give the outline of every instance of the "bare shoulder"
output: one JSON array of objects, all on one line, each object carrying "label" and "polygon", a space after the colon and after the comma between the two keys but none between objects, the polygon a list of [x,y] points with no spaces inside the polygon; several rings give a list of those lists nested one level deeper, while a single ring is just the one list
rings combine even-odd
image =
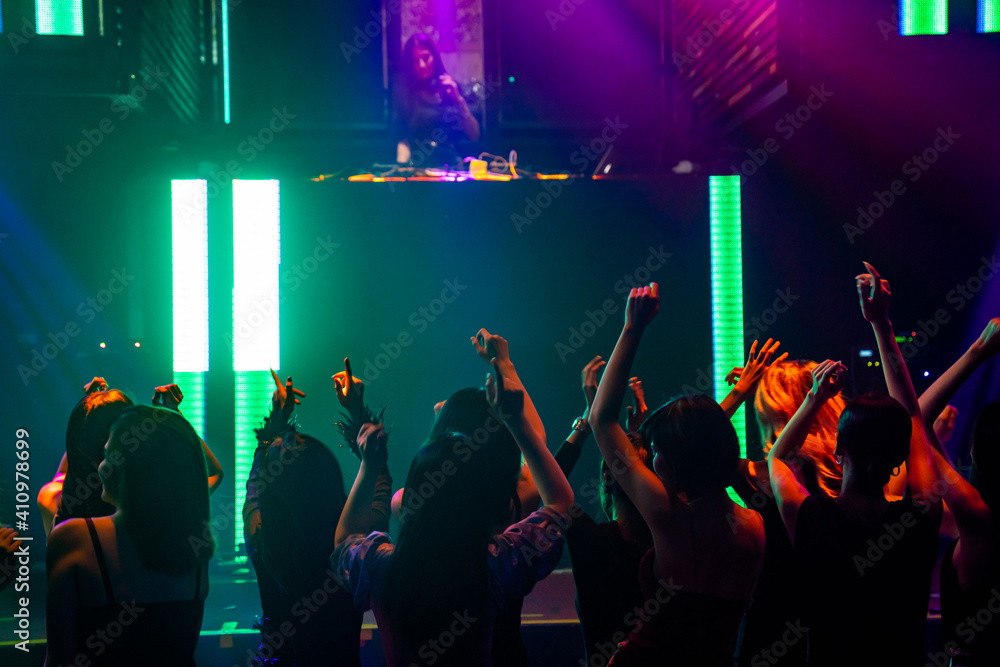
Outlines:
[{"label": "bare shoulder", "polygon": [[757,511],[736,505],[734,511],[738,519],[735,524],[743,546],[749,551],[759,552],[762,558],[766,544],[765,531],[762,517]]},{"label": "bare shoulder", "polygon": [[87,526],[85,520],[80,518],[72,518],[64,521],[54,527],[48,537],[47,546],[50,553],[54,549],[57,551],[68,549],[76,545],[84,539],[89,539]]},{"label": "bare shoulder", "polygon": [[55,567],[67,567],[77,564],[82,560],[83,548],[89,541],[88,530],[84,519],[74,518],[62,522],[53,528],[47,539],[47,560],[50,571]]}]

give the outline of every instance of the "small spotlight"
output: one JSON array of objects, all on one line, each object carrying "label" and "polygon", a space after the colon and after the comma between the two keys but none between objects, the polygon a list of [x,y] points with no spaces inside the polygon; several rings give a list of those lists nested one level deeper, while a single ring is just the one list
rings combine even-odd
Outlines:
[{"label": "small spotlight", "polygon": [[508,79],[509,83],[513,84],[514,82],[515,84],[515,78],[514,76],[510,76]]},{"label": "small spotlight", "polygon": [[135,347],[138,348],[140,347],[140,342],[138,341],[137,340],[134,344]]},{"label": "small spotlight", "polygon": [[923,373],[924,378],[925,377],[929,377],[930,376],[930,372],[925,370]]},{"label": "small spotlight", "polygon": [[105,342],[101,342],[99,345],[102,349],[106,348],[106,344]]},{"label": "small spotlight", "polygon": [[610,163],[604,167],[603,172],[605,175],[609,173],[612,168],[612,164]]}]

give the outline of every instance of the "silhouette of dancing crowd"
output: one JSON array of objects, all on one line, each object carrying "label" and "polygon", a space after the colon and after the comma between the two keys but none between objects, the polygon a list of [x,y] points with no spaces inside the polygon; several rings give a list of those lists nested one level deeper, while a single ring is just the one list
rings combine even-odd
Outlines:
[{"label": "silhouette of dancing crowd", "polygon": [[[717,665],[967,665],[1000,665],[1000,584],[997,531],[991,514],[999,485],[1000,403],[990,403],[976,417],[972,447],[976,485],[957,472],[942,444],[950,437],[956,416],[948,401],[977,368],[1000,350],[1000,317],[989,322],[977,342],[918,397],[891,326],[889,283],[868,264],[855,281],[862,316],[872,327],[888,391],[846,398],[841,391],[847,369],[840,361],[789,360],[774,340],[752,343],[745,365],[728,374],[732,390],[722,403],[698,394],[678,396],[650,410],[632,364],[661,304],[657,283],[630,291],[621,336],[607,362],[596,356],[581,372],[586,408],[555,453],[505,339],[482,328],[470,341],[489,371],[484,386],[460,389],[442,403],[400,489],[394,489],[387,463],[391,449],[382,410],[371,410],[349,364],[332,378],[344,415],[339,431],[361,464],[349,487],[328,445],[299,431],[293,411],[305,393],[276,376],[271,410],[260,426],[243,509],[245,545],[260,588],[259,630],[265,639],[249,665],[358,665],[363,613],[373,611],[386,665],[528,665],[520,624],[523,600],[569,551],[588,666]],[[222,468],[178,409],[183,396],[176,384],[157,388],[152,406],[137,405],[96,377],[69,416],[65,456],[56,477],[38,494],[48,533],[47,665],[193,665],[209,583],[209,495],[222,481]],[[594,491],[607,521],[587,515],[567,480],[592,432],[603,459]],[[765,459],[743,460],[731,417],[748,400],[759,424]],[[942,637],[927,638],[928,602],[934,578],[939,580]],[[19,536],[9,528],[0,529],[1,553],[14,553]],[[115,620],[122,626],[114,639],[100,631]]]}]

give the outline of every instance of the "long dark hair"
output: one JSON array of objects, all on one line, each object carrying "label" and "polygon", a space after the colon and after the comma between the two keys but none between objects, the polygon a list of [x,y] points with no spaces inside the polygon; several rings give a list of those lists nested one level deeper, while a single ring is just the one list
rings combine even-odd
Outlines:
[{"label": "long dark hair", "polygon": [[325,575],[334,546],[336,528],[346,500],[342,472],[334,455],[323,443],[314,437],[289,431],[274,440],[266,449],[260,467],[262,487],[259,496],[261,522],[259,536],[262,559],[270,575],[284,592],[294,595],[309,590]]},{"label": "long dark hair", "polygon": [[466,388],[450,396],[436,416],[427,441],[419,449],[411,465],[404,488],[400,518],[402,524],[393,560],[386,573],[386,611],[399,625],[398,632],[405,642],[414,647],[438,636],[453,620],[452,614],[466,609],[482,611],[487,597],[487,547],[495,526],[510,524],[510,504],[516,490],[516,478],[520,468],[520,451],[510,431],[491,410],[483,388]]},{"label": "long dark hair", "polygon": [[490,408],[483,388],[466,388],[455,392],[445,403],[437,415],[428,436],[428,441],[454,433],[464,434],[485,451],[493,464],[490,470],[481,482],[481,492],[491,494],[488,504],[495,509],[492,519],[496,523],[506,525],[510,523],[509,500],[516,497],[516,480],[521,468],[521,452],[513,436]]},{"label": "long dark hair", "polygon": [[104,457],[104,446],[107,442],[112,425],[133,403],[124,393],[116,389],[88,393],[74,406],[67,425],[66,442],[67,470],[58,514],[60,521],[70,517],[89,518],[111,515],[116,509],[112,506],[101,499],[102,486],[97,470]]},{"label": "long dark hair", "polygon": [[134,541],[142,563],[147,569],[172,574],[182,574],[207,561],[214,552],[214,543],[210,535],[205,546],[205,529],[210,519],[207,466],[201,442],[191,425],[180,414],[167,409],[148,406],[134,406],[127,409],[112,426],[106,462],[102,475],[106,486],[125,511],[125,529]]},{"label": "long dark hair", "polygon": [[649,414],[638,430],[645,444],[655,445],[669,466],[673,479],[668,481],[679,491],[695,493],[726,488],[731,483],[737,471],[740,453],[738,438],[732,423],[717,402],[701,394],[689,394],[675,398]]},{"label": "long dark hair", "polygon": [[403,79],[412,84],[417,82],[414,70],[416,60],[414,54],[416,48],[421,47],[427,49],[433,57],[433,65],[432,78],[440,76],[447,73],[439,52],[433,39],[425,33],[415,33],[406,41],[401,54],[401,74]]},{"label": "long dark hair", "polygon": [[485,448],[464,434],[452,433],[427,440],[418,451],[411,465],[404,489],[404,515],[393,558],[386,571],[385,588],[386,613],[392,620],[393,630],[409,647],[416,647],[438,637],[452,622],[454,613],[467,610],[475,617],[484,612],[488,595],[487,549],[497,508],[490,503],[498,498],[484,487],[491,474],[492,460]]},{"label": "long dark hair", "polygon": [[425,33],[415,33],[406,42],[401,53],[400,71],[397,79],[399,89],[396,94],[408,122],[412,110],[414,97],[419,88],[428,84],[417,79],[415,72],[415,58],[414,53],[417,47],[422,47],[428,50],[433,58],[433,69],[430,79],[431,84],[447,72],[433,39]]}]

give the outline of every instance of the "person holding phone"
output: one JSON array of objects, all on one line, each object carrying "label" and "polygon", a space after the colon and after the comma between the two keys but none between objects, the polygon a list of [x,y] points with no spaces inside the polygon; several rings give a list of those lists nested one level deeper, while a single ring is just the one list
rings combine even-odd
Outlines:
[{"label": "person holding phone", "polygon": [[400,70],[394,95],[392,131],[397,147],[397,163],[423,167],[447,165],[454,169],[463,165],[457,148],[461,141],[478,141],[480,134],[480,125],[470,110],[454,78],[448,74],[432,38],[423,33],[416,33],[408,39],[402,51]]}]

